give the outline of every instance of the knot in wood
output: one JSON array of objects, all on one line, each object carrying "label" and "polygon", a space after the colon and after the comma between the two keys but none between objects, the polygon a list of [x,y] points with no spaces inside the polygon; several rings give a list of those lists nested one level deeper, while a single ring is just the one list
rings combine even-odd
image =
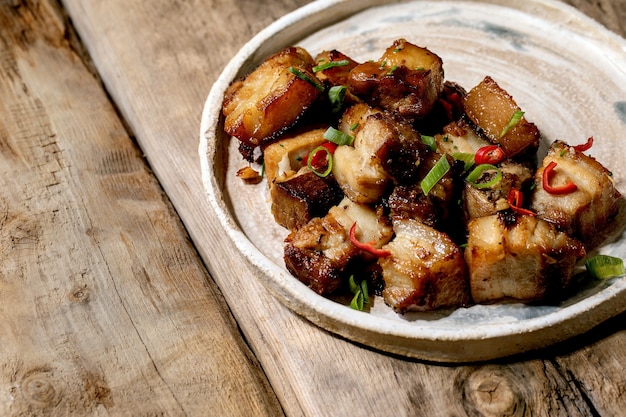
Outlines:
[{"label": "knot in wood", "polygon": [[523,416],[526,408],[525,392],[523,379],[507,368],[487,366],[476,369],[464,378],[460,383],[461,392],[464,399],[464,405],[469,416],[494,417],[508,416],[506,417]]},{"label": "knot in wood", "polygon": [[21,390],[23,395],[27,402],[36,407],[43,408],[55,405],[59,399],[59,395],[50,378],[44,374],[36,373],[25,378],[21,384]]},{"label": "knot in wood", "polygon": [[79,287],[75,287],[70,293],[68,298],[73,302],[80,304],[84,304],[88,302],[90,298],[90,294],[88,288],[85,286],[81,286]]}]

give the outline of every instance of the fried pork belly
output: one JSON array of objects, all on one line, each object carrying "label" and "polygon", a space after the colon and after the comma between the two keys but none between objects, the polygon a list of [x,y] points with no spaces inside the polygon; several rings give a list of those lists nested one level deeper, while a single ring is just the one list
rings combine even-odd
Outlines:
[{"label": "fried pork belly", "polygon": [[385,287],[382,293],[384,301],[398,313],[405,313],[409,311],[426,311],[446,307],[458,307],[468,304],[470,300],[466,266],[461,249],[451,241],[448,236],[414,219],[398,219],[393,222],[395,238],[382,248],[391,252],[390,256],[379,258],[378,263],[382,270]]},{"label": "fried pork belly", "polygon": [[467,220],[479,217],[487,216],[509,208],[508,197],[509,192],[513,189],[523,190],[533,177],[533,173],[527,166],[508,160],[500,163],[498,166],[502,174],[502,179],[490,188],[482,189],[477,188],[466,182],[464,185],[463,196],[463,205]]},{"label": "fried pork belly", "polygon": [[[348,56],[336,50],[330,50],[328,51],[323,51],[315,57],[315,66],[323,68],[315,72],[316,77],[321,81],[330,86],[338,86],[347,85],[350,71],[359,64]],[[346,65],[331,66],[330,63],[347,62]]]},{"label": "fried pork belly", "polygon": [[465,252],[465,258],[469,271],[471,293],[473,301],[477,303],[514,302],[551,302],[557,300],[570,283],[576,261],[586,254],[582,243],[563,232],[558,231],[555,226],[534,216],[513,216],[507,217],[502,213],[493,215],[474,219],[468,223],[469,236]]},{"label": "fried pork belly", "polygon": [[276,181],[271,190],[271,211],[276,222],[287,229],[294,230],[309,222],[312,218],[324,216],[331,207],[339,203],[344,196],[342,191],[332,175],[321,177],[304,166],[298,173],[284,180]]},{"label": "fried pork belly", "polygon": [[[596,160],[561,141],[556,141],[552,145],[535,174],[535,179],[537,186],[532,196],[531,205],[532,209],[536,211],[539,217],[557,225],[561,229],[578,238],[590,246],[597,244],[596,238],[601,238],[600,231],[614,218],[618,211],[618,203],[620,196],[614,185],[610,172]],[[544,171],[551,162],[556,163],[548,183],[555,187],[561,186],[570,180],[577,186],[575,191],[562,194],[552,194],[543,187]]]},{"label": "fried pork belly", "polygon": [[473,154],[480,148],[492,144],[475,132],[472,127],[468,125],[464,120],[459,121],[450,123],[443,128],[443,132],[435,135],[437,151],[441,153],[447,153],[451,155],[455,153],[464,153]]},{"label": "fried pork belly", "polygon": [[398,39],[388,48],[378,61],[365,62],[353,68],[349,75],[348,85],[352,93],[374,107],[379,107],[407,120],[412,121],[422,118],[430,113],[443,90],[444,82],[444,72],[441,58],[427,49],[412,44],[403,39]]},{"label": "fried pork belly", "polygon": [[[454,227],[459,226],[452,219],[452,213],[455,206],[452,202],[457,200],[460,194],[458,188],[459,181],[458,170],[452,157],[447,156],[451,169],[433,186],[428,195],[425,195],[419,183],[395,186],[387,200],[387,205],[392,219],[399,218],[410,218],[417,219],[429,226],[441,230],[445,229],[449,226]],[[439,153],[432,152],[421,160],[419,178],[423,178],[433,167],[441,157]]]},{"label": "fried pork belly", "polygon": [[330,294],[338,290],[353,271],[364,266],[364,255],[361,250],[351,243],[349,235],[350,228],[356,222],[358,226],[357,238],[362,242],[372,242],[373,246],[379,248],[391,239],[393,232],[392,228],[372,209],[368,206],[353,203],[350,199],[344,198],[338,205],[331,208],[326,216],[322,218],[315,218],[300,228],[290,233],[286,240],[284,251],[284,258],[285,264],[290,273],[319,294]]},{"label": "fried pork belly", "polygon": [[523,117],[507,131],[507,127],[515,113],[521,111],[511,95],[497,84],[491,77],[487,76],[480,83],[470,90],[464,98],[465,111],[470,120],[481,130],[490,141],[501,146],[508,157],[512,158],[526,156],[536,153],[539,145],[540,133],[537,127]]},{"label": "fried pork belly", "polygon": [[[298,47],[287,47],[268,58],[256,69],[246,77],[231,84],[225,93],[223,112],[225,117],[224,128],[226,133],[237,138],[247,147],[255,147],[268,140],[275,138],[296,122],[316,100],[322,91],[313,84],[319,82],[312,73],[313,59],[307,51]],[[293,72],[299,72],[305,76],[301,78]],[[302,78],[308,78],[311,82]]]},{"label": "fried pork belly", "polygon": [[337,204],[343,197],[343,192],[332,175],[321,177],[312,172],[305,164],[309,153],[326,141],[323,136],[325,129],[313,129],[286,136],[266,147],[264,151],[265,174],[270,188],[271,210],[276,222],[286,228],[292,230],[303,225],[315,217],[320,217],[326,214],[329,208]]},{"label": "fried pork belly", "polygon": [[385,192],[392,179],[384,168],[382,161],[378,156],[386,145],[387,141],[394,140],[396,133],[387,121],[379,113],[368,116],[360,130],[355,134],[353,146],[346,145],[337,147],[335,151],[332,172],[347,197],[358,203],[372,203],[378,201]]},{"label": "fried pork belly", "polygon": [[288,177],[293,175],[306,165],[306,159],[308,155],[312,150],[326,142],[324,135],[325,129],[321,128],[315,128],[306,131],[294,132],[293,134],[282,136],[280,140],[274,142],[267,146],[263,151],[263,156],[265,172],[265,176],[271,189],[277,180],[284,180]]},{"label": "fried pork belly", "polygon": [[358,103],[347,108],[343,113],[339,121],[338,129],[344,133],[353,136],[357,134],[365,123],[369,115],[382,112],[382,110],[374,108],[365,103]]}]

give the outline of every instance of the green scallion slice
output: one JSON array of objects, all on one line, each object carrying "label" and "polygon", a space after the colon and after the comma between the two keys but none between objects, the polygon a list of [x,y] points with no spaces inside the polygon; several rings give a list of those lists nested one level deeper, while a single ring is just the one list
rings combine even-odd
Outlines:
[{"label": "green scallion slice", "polygon": [[586,269],[592,276],[598,279],[607,279],[626,275],[623,259],[606,255],[596,255],[585,262]]},{"label": "green scallion slice", "polygon": [[499,136],[500,139],[504,136],[519,123],[522,118],[524,114],[524,112],[519,110],[514,112],[509,121],[505,127],[502,131]]},{"label": "green scallion slice", "polygon": [[334,114],[338,112],[342,109],[345,95],[347,91],[347,87],[342,85],[340,86],[335,86],[331,87],[328,91],[328,96],[331,106],[331,110]]},{"label": "green scallion slice", "polygon": [[351,145],[355,138],[339,130],[332,127],[329,127],[324,134],[323,137],[327,140],[336,144],[340,146],[345,145]]},{"label": "green scallion slice", "polygon": [[[333,158],[331,153],[326,147],[322,146],[318,146],[310,152],[307,161],[307,167],[315,174],[320,177],[325,177],[329,175],[332,170],[333,162]],[[328,164],[324,171],[318,171],[312,164],[313,157],[320,151],[322,151],[326,153]]]},{"label": "green scallion slice", "polygon": [[426,135],[421,135],[421,140],[424,144],[428,146],[428,148],[432,151],[436,151],[437,147],[436,141],[435,137]]},{"label": "green scallion slice", "polygon": [[317,72],[325,70],[331,68],[345,66],[349,65],[350,62],[347,60],[341,60],[337,61],[331,61],[315,66],[312,68],[313,72]]},{"label": "green scallion slice", "polygon": [[356,310],[362,311],[364,309],[364,305],[369,303],[369,295],[367,281],[363,279],[360,283],[356,283],[352,274],[349,279],[349,284],[350,290],[354,295],[350,303],[350,307]]},{"label": "green scallion slice", "polygon": [[[494,185],[498,183],[502,178],[502,173],[500,169],[493,165],[489,164],[480,164],[471,171],[466,178],[466,181],[475,187],[481,189],[490,188]],[[495,176],[492,177],[489,181],[483,182],[478,182],[482,175],[486,171],[492,171],[492,170],[496,172]]]},{"label": "green scallion slice", "polygon": [[443,154],[439,160],[428,173],[421,182],[420,185],[425,195],[428,195],[431,190],[446,174],[450,170],[450,166],[445,154],[444,156]]},{"label": "green scallion slice", "polygon": [[456,153],[452,153],[452,157],[456,160],[458,160],[464,162],[464,171],[468,171],[474,164],[475,159],[475,155],[471,153],[455,152]]},{"label": "green scallion slice", "polygon": [[293,74],[299,78],[307,82],[312,85],[317,89],[320,91],[324,91],[325,89],[324,87],[318,80],[314,79],[304,72],[297,68],[293,67],[289,67],[289,72]]}]

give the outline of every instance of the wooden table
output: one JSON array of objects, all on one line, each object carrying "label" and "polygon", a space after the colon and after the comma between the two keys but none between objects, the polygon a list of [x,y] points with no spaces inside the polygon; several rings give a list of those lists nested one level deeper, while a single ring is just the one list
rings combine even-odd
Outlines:
[{"label": "wooden table", "polygon": [[[277,18],[308,2],[304,0],[236,0],[190,1],[64,0],[3,0],[0,9],[0,415],[199,416],[618,416],[626,409],[626,316],[620,315],[587,334],[539,352],[488,363],[454,366],[427,363],[388,355],[351,343],[320,329],[283,307],[253,276],[215,220],[203,193],[197,152],[200,114],[208,91],[225,64],[248,39]],[[618,34],[626,35],[626,0],[571,0],[567,1]]]}]

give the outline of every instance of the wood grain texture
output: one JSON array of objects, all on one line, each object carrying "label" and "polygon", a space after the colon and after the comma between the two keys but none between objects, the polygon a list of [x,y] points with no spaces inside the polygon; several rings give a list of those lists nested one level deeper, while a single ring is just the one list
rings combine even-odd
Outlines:
[{"label": "wood grain texture", "polygon": [[[37,26],[34,42],[19,28],[0,26],[0,105],[9,118],[0,122],[0,156],[3,160],[0,199],[1,243],[12,252],[0,268],[0,298],[21,301],[1,308],[0,332],[13,342],[2,346],[1,390],[16,399],[0,403],[11,414],[63,415],[68,410],[115,415],[131,410],[133,415],[261,415],[279,413],[276,398],[288,416],[591,416],[618,416],[625,407],[625,337],[623,315],[588,334],[544,351],[490,363],[460,366],[444,366],[387,355],[338,338],[291,313],[264,289],[218,226],[203,195],[197,152],[199,118],[207,92],[223,67],[247,39],[280,16],[308,2],[301,0],[239,0],[130,2],[123,0],[64,0],[64,5],[104,85],[174,206],[174,213],[98,85],[65,43],[60,12],[42,5],[30,13],[47,27]],[[623,36],[626,2],[569,1]],[[207,278],[175,216],[179,214],[273,388],[273,394],[234,329],[214,284]],[[0,3],[6,15],[31,3]],[[32,68],[54,68],[44,75]],[[62,47],[51,47],[55,38]]]},{"label": "wood grain texture", "polygon": [[70,47],[61,11],[52,2],[0,2],[0,273],[0,415],[201,415],[212,409],[219,415],[280,415],[282,411],[260,367],[241,338],[219,291],[210,279],[180,221],[139,151],[129,136],[101,86]]}]

